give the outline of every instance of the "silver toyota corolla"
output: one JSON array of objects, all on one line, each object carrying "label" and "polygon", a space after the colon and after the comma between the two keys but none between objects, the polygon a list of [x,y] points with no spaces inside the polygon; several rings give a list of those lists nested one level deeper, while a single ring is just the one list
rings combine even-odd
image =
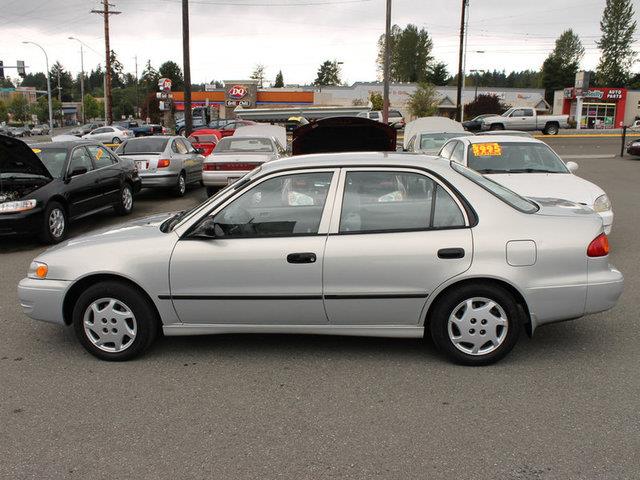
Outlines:
[{"label": "silver toyota corolla", "polygon": [[523,327],[531,334],[540,325],[611,309],[624,288],[622,274],[608,263],[608,242],[599,217],[591,209],[566,201],[529,201],[462,165],[419,155],[371,153],[350,153],[301,156],[269,162],[190,211],[153,217],[70,240],[37,256],[18,288],[21,305],[30,318],[73,326],[81,343],[92,354],[106,360],[126,360],[142,353],[161,330],[166,336],[249,332],[414,337],[430,334],[438,348],[456,362],[474,365],[496,362],[513,348]]}]

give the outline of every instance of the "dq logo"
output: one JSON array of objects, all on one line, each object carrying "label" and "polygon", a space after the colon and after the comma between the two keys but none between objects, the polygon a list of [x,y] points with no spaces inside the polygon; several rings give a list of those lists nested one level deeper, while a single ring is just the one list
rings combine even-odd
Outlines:
[{"label": "dq logo", "polygon": [[171,79],[167,78],[160,78],[158,82],[158,86],[161,91],[170,91],[172,86],[172,82]]},{"label": "dq logo", "polygon": [[229,97],[235,99],[240,99],[244,98],[247,94],[248,92],[247,88],[241,85],[236,85],[232,87],[227,92]]}]

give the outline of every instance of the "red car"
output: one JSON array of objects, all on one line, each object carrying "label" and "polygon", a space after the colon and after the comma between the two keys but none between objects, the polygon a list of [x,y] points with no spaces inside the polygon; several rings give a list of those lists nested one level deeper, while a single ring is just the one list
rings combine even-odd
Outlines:
[{"label": "red car", "polygon": [[191,134],[188,139],[197,150],[198,148],[205,157],[211,154],[222,135],[220,131],[215,129],[199,129]]},{"label": "red car", "polygon": [[240,127],[251,125],[255,125],[257,123],[252,121],[246,120],[233,120],[227,124],[219,130],[222,135],[222,138],[227,137],[233,135],[236,129]]}]

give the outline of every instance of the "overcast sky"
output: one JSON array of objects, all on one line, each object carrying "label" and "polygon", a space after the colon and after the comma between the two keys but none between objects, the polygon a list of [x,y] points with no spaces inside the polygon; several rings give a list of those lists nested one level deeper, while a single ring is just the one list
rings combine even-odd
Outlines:
[{"label": "overcast sky", "polygon": [[[343,80],[348,82],[376,80],[377,39],[384,29],[385,0],[191,0],[191,70],[193,83],[247,78],[257,62],[264,64],[269,82],[281,68],[286,83],[309,83],[313,81],[319,64],[328,58],[342,62]],[[554,40],[564,29],[573,28],[580,36],[586,49],[583,68],[595,69],[599,54],[594,42],[600,37],[599,22],[606,0],[470,0],[467,69],[503,69],[507,70],[538,69],[553,46]],[[90,46],[85,51],[85,71],[104,61],[104,42],[102,17],[89,11],[100,6],[98,0],[0,0],[0,58],[7,66],[22,58],[33,72],[44,71],[44,57],[36,47],[21,44],[25,40],[38,42],[46,49],[51,63],[57,60],[74,73],[80,70],[79,44],[67,38],[74,35]],[[137,56],[139,74],[149,58],[156,68],[164,61],[170,59],[182,64],[181,22],[181,0],[111,0],[122,14],[111,16],[111,45],[127,71],[134,72],[134,57]],[[434,41],[433,55],[448,64],[449,72],[456,72],[460,7],[460,0],[393,0],[392,22],[402,26],[411,23],[427,28]],[[640,0],[633,0],[637,15],[640,10]],[[8,76],[15,76],[15,71],[5,71]]]}]

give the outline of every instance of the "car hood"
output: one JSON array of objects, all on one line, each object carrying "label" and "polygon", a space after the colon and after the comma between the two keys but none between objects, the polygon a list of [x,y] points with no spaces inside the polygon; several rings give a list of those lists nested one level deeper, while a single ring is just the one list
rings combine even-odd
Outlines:
[{"label": "car hood", "polygon": [[0,136],[0,174],[14,173],[18,174],[39,175],[52,180],[53,178],[41,160],[27,144],[20,140],[5,136]]},{"label": "car hood", "polygon": [[490,174],[484,175],[521,195],[527,197],[564,199],[581,204],[592,206],[597,198],[605,193],[600,187],[573,174],[522,173],[512,174]]},{"label": "car hood", "polygon": [[274,158],[272,153],[265,154],[245,153],[231,152],[229,153],[212,154],[205,158],[205,162],[226,162],[259,163],[263,163]]}]

